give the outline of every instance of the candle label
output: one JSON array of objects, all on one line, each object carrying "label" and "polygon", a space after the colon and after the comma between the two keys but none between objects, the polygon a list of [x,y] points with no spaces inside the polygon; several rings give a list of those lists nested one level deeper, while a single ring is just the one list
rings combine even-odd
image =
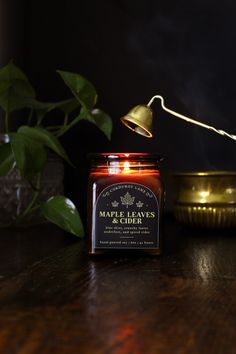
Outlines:
[{"label": "candle label", "polygon": [[156,195],[147,187],[141,184],[133,183],[120,183],[111,185],[103,190],[97,199],[93,214],[93,228],[95,247],[107,249],[132,249],[159,248],[159,204]]}]

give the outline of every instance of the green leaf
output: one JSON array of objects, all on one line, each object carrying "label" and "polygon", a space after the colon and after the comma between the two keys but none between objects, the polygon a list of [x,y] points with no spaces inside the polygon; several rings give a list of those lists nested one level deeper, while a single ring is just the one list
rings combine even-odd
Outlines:
[{"label": "green leaf", "polygon": [[96,125],[106,136],[109,140],[111,139],[112,127],[112,121],[111,119],[106,113],[99,109],[93,109],[91,112],[86,109],[87,108],[82,108],[80,114],[80,119],[88,120],[90,122]]},{"label": "green leaf", "polygon": [[111,139],[112,127],[112,121],[110,117],[100,109],[93,109],[92,111],[88,111],[85,107],[83,107],[80,112],[80,114],[76,117],[66,126],[64,128],[60,135],[61,136],[82,120],[86,120],[96,125],[106,136],[109,140]]},{"label": "green leaf", "polygon": [[41,209],[44,216],[50,221],[54,223],[63,229],[79,237],[84,237],[84,230],[82,222],[79,214],[75,206],[72,201],[67,198],[63,196],[55,196],[50,198],[47,202],[42,204]]},{"label": "green leaf", "polygon": [[34,99],[30,101],[30,99],[27,104],[28,108],[33,108],[35,111],[40,113],[41,114],[45,114],[55,109],[59,109],[68,114],[72,112],[77,108],[81,105],[80,104],[74,97],[69,99],[57,102],[42,102]]},{"label": "green leaf", "polygon": [[97,100],[97,94],[95,89],[92,83],[83,77],[81,75],[69,72],[61,71],[57,71],[65,83],[70,89],[73,94],[82,106],[84,105],[86,108],[90,109],[96,104]]},{"label": "green leaf", "polygon": [[71,165],[73,165],[72,164],[66,152],[59,141],[52,133],[41,127],[35,127],[21,126],[18,131],[18,132],[27,136],[38,142],[43,144],[52,150],[65,160]]},{"label": "green leaf", "polygon": [[0,69],[0,106],[7,112],[11,112],[22,108],[27,106],[27,102],[31,99],[35,97],[35,92],[33,88],[27,78],[25,74],[16,66],[11,62]]},{"label": "green leaf", "polygon": [[80,105],[80,104],[77,99],[73,97],[74,98],[72,98],[55,103],[55,108],[62,110],[65,114],[69,114],[79,107]]},{"label": "green leaf", "polygon": [[42,102],[35,99],[30,99],[32,100],[28,100],[27,106],[30,108],[32,108],[37,111],[44,111],[46,113],[54,109],[55,107],[55,103],[51,102]]},{"label": "green leaf", "polygon": [[11,145],[16,164],[20,171],[23,177],[30,179],[37,173],[41,171],[46,163],[47,157],[46,151],[43,144],[29,137],[24,134],[18,132],[9,134],[10,140]]},{"label": "green leaf", "polygon": [[66,114],[70,114],[72,112],[80,106],[80,104],[77,99],[73,97],[69,99],[57,102],[42,102],[35,99],[31,99],[26,102],[27,107],[35,110],[38,120],[38,124],[42,124],[41,123],[45,115],[51,111],[55,109],[58,109],[62,111]]},{"label": "green leaf", "polygon": [[15,161],[13,153],[11,148],[11,144],[9,143],[7,143],[0,146],[0,176],[5,176],[13,167]]}]

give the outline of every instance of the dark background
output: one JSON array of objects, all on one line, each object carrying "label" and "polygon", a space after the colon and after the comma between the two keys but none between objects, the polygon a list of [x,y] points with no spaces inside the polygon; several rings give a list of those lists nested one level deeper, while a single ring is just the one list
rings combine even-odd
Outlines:
[{"label": "dark background", "polygon": [[129,131],[120,124],[119,117],[123,115],[134,105],[147,102],[156,93],[164,96],[167,107],[206,123],[236,134],[236,119],[235,91],[236,75],[235,71],[236,53],[236,4],[234,0],[217,1],[205,0],[188,1],[108,0],[87,1],[69,0],[65,1],[43,0],[0,0],[0,65],[6,64],[10,57],[28,74],[38,93],[38,99],[55,101],[71,95],[55,72],[58,69],[77,72],[91,80],[97,89],[99,98],[98,106],[111,115],[115,124],[111,142],[107,141],[102,133],[88,123],[82,122],[63,139],[66,149],[77,166],[76,170],[66,166],[65,184],[67,196],[71,197],[85,217],[86,195],[85,191],[88,171],[87,152],[104,151],[147,151],[160,153],[166,158],[161,169],[167,192],[167,211],[172,207],[173,184],[171,174],[175,170],[235,170],[236,156],[236,142],[198,127],[193,126],[169,115],[162,110],[158,100],[153,106],[155,114],[155,136],[152,141]]}]

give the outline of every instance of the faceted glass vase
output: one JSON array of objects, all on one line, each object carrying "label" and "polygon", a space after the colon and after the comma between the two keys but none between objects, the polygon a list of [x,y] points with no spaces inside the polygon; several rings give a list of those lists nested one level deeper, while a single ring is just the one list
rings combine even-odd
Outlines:
[{"label": "faceted glass vase", "polygon": [[[14,222],[18,216],[22,214],[31,201],[35,192],[29,182],[21,176],[20,172],[15,166],[6,176],[0,177],[0,227]],[[55,155],[49,153],[47,162],[42,175],[42,189],[39,197],[39,201],[45,201],[54,195],[63,194],[64,190],[63,184],[64,172],[64,166],[62,160]],[[41,224],[47,222],[45,218],[41,214],[39,210],[34,212],[21,219],[19,226],[24,226]],[[8,142],[8,137],[5,135],[0,135],[0,143]]]}]

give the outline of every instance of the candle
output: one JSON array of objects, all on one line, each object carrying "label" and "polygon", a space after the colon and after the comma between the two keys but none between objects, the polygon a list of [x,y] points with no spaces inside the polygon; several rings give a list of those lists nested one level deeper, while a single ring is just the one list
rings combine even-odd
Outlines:
[{"label": "candle", "polygon": [[136,153],[103,153],[99,154],[90,154],[91,168],[88,187],[88,229],[90,237],[89,248],[90,254],[98,254],[117,251],[141,251],[147,253],[160,254],[161,250],[161,238],[160,229],[163,205],[163,190],[158,163],[160,160],[160,155],[144,153],[140,154]]}]

